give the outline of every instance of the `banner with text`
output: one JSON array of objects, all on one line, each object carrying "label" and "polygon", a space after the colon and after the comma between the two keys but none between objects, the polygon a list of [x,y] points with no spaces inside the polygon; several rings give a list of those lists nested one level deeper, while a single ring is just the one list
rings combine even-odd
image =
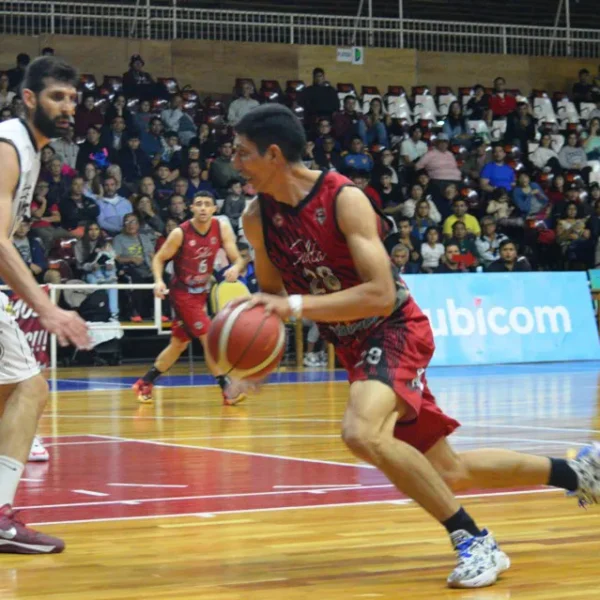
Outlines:
[{"label": "banner with text", "polygon": [[428,317],[434,333],[436,350],[431,364],[443,366],[600,359],[600,343],[589,287],[585,273],[539,273],[409,275],[404,278],[418,304]]}]

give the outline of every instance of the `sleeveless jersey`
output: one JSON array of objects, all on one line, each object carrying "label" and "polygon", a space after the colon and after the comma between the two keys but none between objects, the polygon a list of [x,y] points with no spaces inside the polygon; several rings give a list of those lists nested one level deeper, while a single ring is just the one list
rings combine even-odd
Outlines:
[{"label": "sleeveless jersey", "polygon": [[[0,124],[0,142],[8,143],[15,148],[18,157],[20,172],[19,179],[13,197],[11,216],[11,221],[8,225],[8,235],[12,236],[23,218],[30,215],[30,208],[34,191],[39,175],[41,166],[40,153],[37,149],[37,145],[29,129],[24,122],[19,119],[11,119]],[[7,227],[3,222],[2,227]]]},{"label": "sleeveless jersey", "polygon": [[221,230],[218,218],[212,218],[210,227],[206,234],[200,234],[194,227],[190,219],[179,226],[183,231],[184,236],[182,244],[178,252],[173,259],[175,277],[172,281],[171,286],[177,289],[185,289],[191,293],[207,293],[216,255],[222,245]]},{"label": "sleeveless jersey", "polygon": [[[289,294],[310,294],[317,295],[331,293],[357,286],[362,283],[355,266],[345,238],[338,225],[336,215],[336,204],[338,196],[345,186],[354,186],[351,181],[337,172],[323,173],[310,193],[300,204],[294,207],[278,202],[267,196],[260,196],[260,202],[263,232],[267,253],[271,261],[281,274],[285,288]],[[384,321],[386,317],[373,317],[357,321],[341,323],[319,323],[321,334],[335,344],[348,344],[362,341],[375,328]],[[397,298],[394,318],[401,321],[414,318],[423,319],[423,314],[411,298],[406,286],[399,277],[394,277],[397,290]],[[390,260],[390,277],[394,276],[392,264]],[[380,225],[382,238],[385,225]],[[384,224],[384,217],[375,209],[378,213]]]}]

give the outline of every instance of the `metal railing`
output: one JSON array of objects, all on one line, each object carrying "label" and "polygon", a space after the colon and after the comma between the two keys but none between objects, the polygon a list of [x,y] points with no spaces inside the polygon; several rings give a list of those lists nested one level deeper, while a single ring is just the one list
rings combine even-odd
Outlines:
[{"label": "metal railing", "polygon": [[57,0],[42,2],[38,0],[0,1],[0,30],[5,34],[30,36],[48,34],[123,37],[159,40],[185,39],[335,46],[350,46],[356,33],[355,45],[385,48],[411,48],[423,51],[525,55],[535,56],[546,55],[600,58],[600,29],[573,29],[548,27],[389,18],[377,18],[268,12],[197,9],[182,6],[175,0],[171,6],[159,5],[150,0],[136,4],[74,3]]}]

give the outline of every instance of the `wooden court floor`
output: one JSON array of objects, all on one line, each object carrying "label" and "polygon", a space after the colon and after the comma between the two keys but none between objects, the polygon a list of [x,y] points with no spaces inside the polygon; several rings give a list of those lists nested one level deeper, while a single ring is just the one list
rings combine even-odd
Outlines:
[{"label": "wooden court floor", "polygon": [[[344,600],[352,598],[411,599],[584,599],[600,597],[600,508],[583,511],[561,492],[544,488],[494,492],[474,489],[463,501],[481,525],[492,530],[514,564],[495,587],[472,591],[448,590],[444,582],[454,563],[446,534],[422,510],[399,495],[377,471],[357,462],[345,449],[338,436],[348,385],[325,372],[311,382],[272,383],[258,396],[237,407],[222,407],[217,389],[182,366],[158,391],[154,406],[139,406],[127,388],[139,369],[124,368],[60,371],[59,391],[55,392],[39,428],[52,454],[50,464],[28,465],[17,499],[26,521],[67,541],[64,555],[0,557],[0,598],[54,600],[247,600]],[[589,364],[492,370],[432,370],[429,381],[441,404],[464,424],[454,438],[458,449],[499,446],[540,454],[561,455],[598,435],[598,366]]]}]

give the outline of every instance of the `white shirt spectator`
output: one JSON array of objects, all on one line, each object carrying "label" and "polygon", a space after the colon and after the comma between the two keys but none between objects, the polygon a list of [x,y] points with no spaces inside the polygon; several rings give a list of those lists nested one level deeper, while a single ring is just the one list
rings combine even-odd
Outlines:
[{"label": "white shirt spectator", "polygon": [[543,169],[551,158],[555,158],[558,159],[558,155],[553,149],[549,148],[544,148],[540,146],[529,156],[531,161],[538,169]]},{"label": "white shirt spectator", "polygon": [[421,247],[422,263],[422,268],[435,269],[439,266],[440,259],[445,253],[444,246],[440,243],[436,243],[432,248],[428,243],[424,243]]},{"label": "white shirt spectator", "polygon": [[[410,198],[401,204],[401,210],[402,216],[412,219],[414,217],[416,206],[416,200]],[[429,218],[438,224],[442,221],[442,217],[437,207],[431,198],[427,197],[426,199],[429,205],[430,210],[429,213]]]},{"label": "white shirt spectator", "polygon": [[410,137],[402,141],[400,152],[401,156],[408,156],[411,162],[415,162],[420,158],[427,153],[428,148],[426,143],[420,140],[415,143]]},{"label": "white shirt spectator", "polygon": [[16,95],[16,93],[12,91],[9,91],[4,95],[0,93],[0,109],[11,106],[12,102]]},{"label": "white shirt spectator", "polygon": [[235,125],[247,114],[252,110],[256,108],[260,105],[258,101],[252,98],[248,98],[240,97],[232,102],[229,108],[228,115],[228,120],[230,124]]},{"label": "white shirt spectator", "polygon": [[504,241],[509,239],[507,236],[501,233],[496,233],[493,241],[488,237],[484,235],[477,237],[475,241],[476,248],[480,259],[485,267],[500,258],[499,250],[500,244]]}]

